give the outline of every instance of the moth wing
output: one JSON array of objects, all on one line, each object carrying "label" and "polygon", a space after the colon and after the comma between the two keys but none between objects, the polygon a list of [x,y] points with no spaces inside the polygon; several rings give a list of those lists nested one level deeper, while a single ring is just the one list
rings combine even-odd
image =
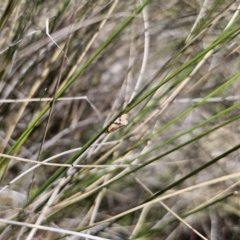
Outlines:
[{"label": "moth wing", "polygon": [[121,125],[116,123],[112,123],[109,127],[107,131],[108,133],[113,132],[119,128],[121,127]]},{"label": "moth wing", "polygon": [[119,124],[121,124],[121,119],[120,118],[122,117],[117,118],[114,122],[114,123]]},{"label": "moth wing", "polygon": [[127,114],[123,114],[120,118],[120,124],[123,125],[127,125],[128,123],[128,115]]}]

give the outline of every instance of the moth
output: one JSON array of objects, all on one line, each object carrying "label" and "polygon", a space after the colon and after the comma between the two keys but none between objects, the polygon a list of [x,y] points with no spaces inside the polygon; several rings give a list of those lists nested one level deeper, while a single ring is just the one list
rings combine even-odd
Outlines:
[{"label": "moth", "polygon": [[128,115],[126,114],[124,114],[118,118],[108,127],[107,132],[108,133],[114,132],[116,130],[128,124]]}]

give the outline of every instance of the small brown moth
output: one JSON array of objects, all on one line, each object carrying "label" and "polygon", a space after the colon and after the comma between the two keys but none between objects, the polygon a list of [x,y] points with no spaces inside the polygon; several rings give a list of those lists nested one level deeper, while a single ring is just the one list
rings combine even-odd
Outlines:
[{"label": "small brown moth", "polygon": [[107,131],[107,133],[109,133],[113,132],[118,129],[128,124],[128,116],[127,114],[123,114],[123,115],[116,119],[109,127]]}]

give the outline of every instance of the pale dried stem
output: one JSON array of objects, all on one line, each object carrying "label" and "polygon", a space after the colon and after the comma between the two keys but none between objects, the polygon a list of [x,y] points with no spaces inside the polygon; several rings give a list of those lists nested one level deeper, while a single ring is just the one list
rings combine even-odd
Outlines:
[{"label": "pale dried stem", "polygon": [[56,228],[39,225],[31,224],[22,222],[6,220],[7,219],[1,219],[0,217],[0,222],[3,223],[11,225],[21,226],[29,228],[35,228],[39,230],[43,230],[48,231],[64,234],[74,235],[77,236],[87,238],[94,240],[111,240],[109,239],[103,238],[95,236],[91,236],[85,233],[73,231],[61,228]]},{"label": "pale dried stem", "polygon": [[186,43],[190,42],[188,41],[191,40],[192,36],[193,33],[200,21],[205,16],[207,11],[207,7],[209,4],[209,0],[205,0],[197,17],[195,23],[194,21],[194,25],[192,27],[192,29],[191,29],[189,34],[185,41]]},{"label": "pale dried stem", "polygon": [[[132,94],[129,100],[129,104],[131,102],[136,95],[139,88],[141,84],[143,77],[143,75],[146,69],[148,57],[149,55],[149,48],[150,44],[149,29],[148,12],[148,6],[144,7],[142,11],[144,23],[144,40],[145,38],[144,44],[144,48],[143,59],[141,67],[139,76]],[[143,0],[140,0],[140,3],[143,4],[142,1]]]},{"label": "pale dried stem", "polygon": [[74,73],[85,56],[87,52],[90,48],[97,37],[100,31],[104,26],[109,18],[110,18],[111,14],[116,6],[119,0],[115,0],[109,10],[106,16],[103,18],[98,30],[96,31],[87,45],[83,52],[78,59],[67,76],[65,81],[63,81],[60,87],[61,90],[65,84],[66,84],[69,79]]}]

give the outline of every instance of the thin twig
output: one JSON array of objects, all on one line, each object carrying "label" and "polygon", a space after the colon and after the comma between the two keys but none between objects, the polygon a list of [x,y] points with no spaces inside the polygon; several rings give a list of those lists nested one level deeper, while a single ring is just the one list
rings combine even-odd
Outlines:
[{"label": "thin twig", "polygon": [[70,63],[70,62],[68,58],[63,50],[51,36],[49,32],[49,20],[47,17],[46,22],[46,34],[51,40],[60,50],[63,54],[66,59],[67,59],[69,65]]}]

